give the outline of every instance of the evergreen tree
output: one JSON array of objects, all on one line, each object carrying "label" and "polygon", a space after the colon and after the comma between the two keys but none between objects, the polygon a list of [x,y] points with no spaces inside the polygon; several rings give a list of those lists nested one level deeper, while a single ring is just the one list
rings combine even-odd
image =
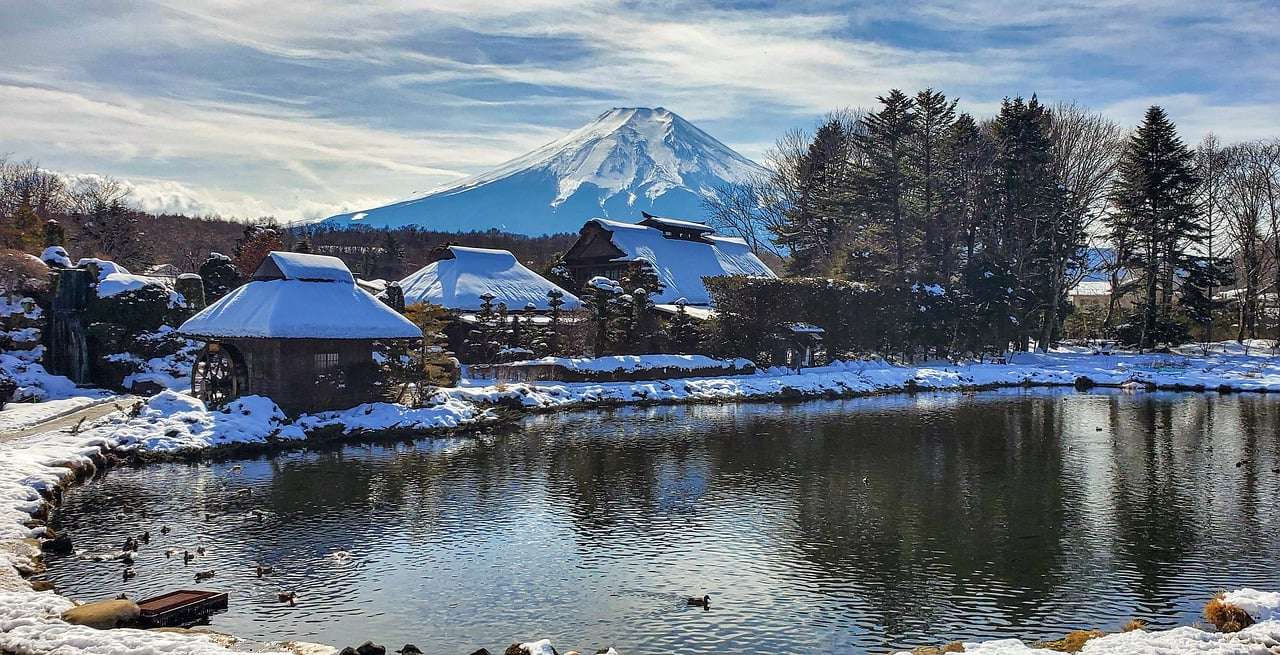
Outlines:
[{"label": "evergreen tree", "polygon": [[1043,332],[1053,332],[1066,264],[1058,264],[1063,254],[1076,246],[1071,231],[1062,227],[1062,192],[1055,175],[1048,109],[1034,96],[1028,102],[1020,98],[1006,99],[992,128],[997,145],[995,163],[996,196],[990,231],[990,261],[1012,273],[1017,283],[1013,305],[1017,347],[1025,351],[1038,320]]},{"label": "evergreen tree", "polygon": [[1177,134],[1175,127],[1160,106],[1152,106],[1131,138],[1120,160],[1118,176],[1112,188],[1112,200],[1115,210],[1109,220],[1114,229],[1127,230],[1133,237],[1134,254],[1130,267],[1141,274],[1142,294],[1139,303],[1140,321],[1136,343],[1140,349],[1151,348],[1156,342],[1156,336],[1168,332],[1157,325],[1158,320],[1171,314],[1175,273],[1188,262],[1189,247],[1199,244],[1204,237],[1205,229],[1196,205],[1197,176],[1193,166],[1193,155]]},{"label": "evergreen tree", "polygon": [[[893,279],[902,280],[908,277],[910,268],[918,263],[917,250],[921,241],[920,220],[912,196],[912,176],[911,166],[912,140],[918,129],[914,100],[896,89],[878,99],[882,106],[878,112],[869,114],[862,120],[865,130],[858,139],[863,160],[858,183],[860,204],[869,225],[856,227],[861,234],[876,237],[881,231],[888,239],[887,261],[880,262],[878,268]],[[874,241],[864,238],[855,250],[873,253],[869,257],[875,260],[876,254],[872,250]]]},{"label": "evergreen tree", "polygon": [[776,241],[791,252],[787,270],[794,275],[826,275],[831,271],[840,241],[850,222],[849,188],[851,182],[855,127],[845,116],[831,116],[817,131],[805,152],[787,164],[796,170],[784,172],[787,178],[794,181],[795,188],[789,191],[792,200],[777,231]]},{"label": "evergreen tree", "polygon": [[677,302],[677,311],[668,322],[666,339],[672,351],[681,354],[692,354],[698,351],[699,339],[698,326],[696,322],[688,313],[684,302]]},{"label": "evergreen tree", "polygon": [[563,299],[564,293],[554,288],[547,293],[550,318],[549,331],[547,342],[547,354],[557,356],[560,352],[560,339],[562,308],[565,303]]},{"label": "evergreen tree", "polygon": [[622,288],[614,281],[602,276],[595,276],[583,287],[581,300],[593,330],[592,351],[595,356],[601,356],[612,351],[617,341],[617,322],[618,314],[615,304],[616,298],[623,293]]},{"label": "evergreen tree", "polygon": [[1224,302],[1213,300],[1212,295],[1213,289],[1234,284],[1233,265],[1231,260],[1204,256],[1188,256],[1183,263],[1185,274],[1178,303],[1189,320],[1201,327],[1205,342],[1212,339],[1211,329],[1215,312],[1225,306]]},{"label": "evergreen tree", "polygon": [[198,272],[203,282],[207,304],[211,304],[242,284],[244,279],[230,257],[213,251],[200,266]]},{"label": "evergreen tree", "polygon": [[918,199],[918,209],[922,226],[923,248],[920,272],[925,280],[947,282],[952,269],[956,217],[953,205],[947,201],[951,185],[952,155],[950,151],[952,132],[956,119],[956,100],[948,100],[944,94],[929,88],[918,93],[915,98],[915,129],[910,140],[909,163]]}]

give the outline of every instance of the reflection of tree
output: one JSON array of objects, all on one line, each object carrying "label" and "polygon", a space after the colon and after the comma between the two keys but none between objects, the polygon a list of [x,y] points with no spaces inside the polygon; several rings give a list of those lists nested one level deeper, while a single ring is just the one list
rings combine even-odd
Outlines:
[{"label": "reflection of tree", "polygon": [[[945,413],[902,412],[848,416],[844,422],[825,426],[800,454],[814,473],[799,479],[798,537],[805,540],[805,554],[840,582],[830,586],[854,588],[892,636],[905,632],[904,618],[928,617],[941,599],[976,596],[975,584],[986,590],[994,580],[1009,590],[1008,600],[1000,605],[1003,621],[1017,623],[1054,589],[1049,579],[1059,573],[1061,523],[1065,512],[1054,400],[1042,398],[1026,403],[959,405]],[[1003,426],[993,426],[991,419],[1003,412]]]}]

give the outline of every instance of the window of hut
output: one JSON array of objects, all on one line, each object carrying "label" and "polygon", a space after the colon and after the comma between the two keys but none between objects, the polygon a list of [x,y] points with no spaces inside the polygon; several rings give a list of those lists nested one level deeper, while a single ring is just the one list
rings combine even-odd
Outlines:
[{"label": "window of hut", "polygon": [[323,373],[338,368],[339,360],[339,355],[336,353],[316,353],[313,355],[314,361],[314,365],[316,373]]}]

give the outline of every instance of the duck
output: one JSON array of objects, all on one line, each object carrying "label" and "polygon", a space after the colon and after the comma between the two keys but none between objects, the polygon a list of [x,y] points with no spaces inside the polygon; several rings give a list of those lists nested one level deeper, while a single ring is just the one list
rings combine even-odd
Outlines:
[{"label": "duck", "polygon": [[195,581],[200,581],[210,579],[214,577],[216,573],[214,570],[209,570],[203,571],[196,572],[195,577]]},{"label": "duck", "polygon": [[201,556],[205,555],[206,551],[204,547],[201,545],[197,547],[196,552],[197,555]]},{"label": "duck", "polygon": [[169,534],[171,530],[169,526],[165,525],[160,528],[160,534],[165,535]]},{"label": "duck", "polygon": [[704,608],[704,609],[709,608],[710,600],[710,596],[705,594],[701,597],[689,597],[685,600],[688,606],[696,606]]},{"label": "duck", "polygon": [[270,574],[274,571],[272,567],[259,564],[256,567],[256,571],[257,577],[261,578],[265,575]]},{"label": "duck", "polygon": [[183,551],[183,557],[184,565],[189,563],[195,559],[195,555],[194,555],[188,551]]},{"label": "duck", "polygon": [[126,551],[121,555],[120,559],[124,564],[129,565],[133,564],[135,561],[135,557],[132,552]]},{"label": "duck", "polygon": [[141,543],[145,544],[149,544],[151,537],[151,533],[148,531],[144,531],[140,537]]},{"label": "duck", "polygon": [[164,554],[167,559],[171,558],[177,552],[176,549],[170,549],[164,550]]},{"label": "duck", "polygon": [[123,570],[123,580],[127,581],[137,576],[135,569],[129,567]]},{"label": "duck", "polygon": [[279,602],[287,602],[291,604],[294,604],[297,595],[295,591],[290,591],[286,592],[282,591],[277,594]]},{"label": "duck", "polygon": [[130,536],[126,540],[123,546],[122,550],[127,551],[137,551],[139,547],[138,541],[134,537]]}]

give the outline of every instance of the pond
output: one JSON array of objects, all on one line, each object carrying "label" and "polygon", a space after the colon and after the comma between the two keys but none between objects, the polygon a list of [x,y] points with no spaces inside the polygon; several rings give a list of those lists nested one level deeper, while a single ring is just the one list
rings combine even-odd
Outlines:
[{"label": "pond", "polygon": [[[1115,629],[1134,616],[1160,627],[1191,623],[1214,590],[1251,586],[1275,589],[1280,566],[1280,399],[1255,394],[1093,393],[1041,390],[1008,390],[973,394],[918,394],[778,405],[676,406],[538,416],[502,436],[344,447],[233,461],[116,468],[68,494],[54,525],[71,532],[82,555],[49,559],[48,576],[66,596],[93,600],[126,591],[136,598],[190,586],[231,591],[231,610],[214,618],[214,629],[263,640],[294,638],[331,644],[414,643],[427,652],[462,653],[548,636],[563,650],[613,645],[625,654],[676,652],[801,652],[882,653],[893,647],[1008,636],[1050,638],[1081,627]],[[122,580],[123,564],[90,558],[148,529],[153,538],[138,554],[135,579]],[[712,598],[710,610],[686,606],[685,597],[706,594]],[[279,602],[280,590],[297,590],[296,605]],[[206,552],[184,565],[181,548]],[[196,584],[193,573],[209,569],[216,577]],[[258,578],[257,561],[274,569]]]}]

